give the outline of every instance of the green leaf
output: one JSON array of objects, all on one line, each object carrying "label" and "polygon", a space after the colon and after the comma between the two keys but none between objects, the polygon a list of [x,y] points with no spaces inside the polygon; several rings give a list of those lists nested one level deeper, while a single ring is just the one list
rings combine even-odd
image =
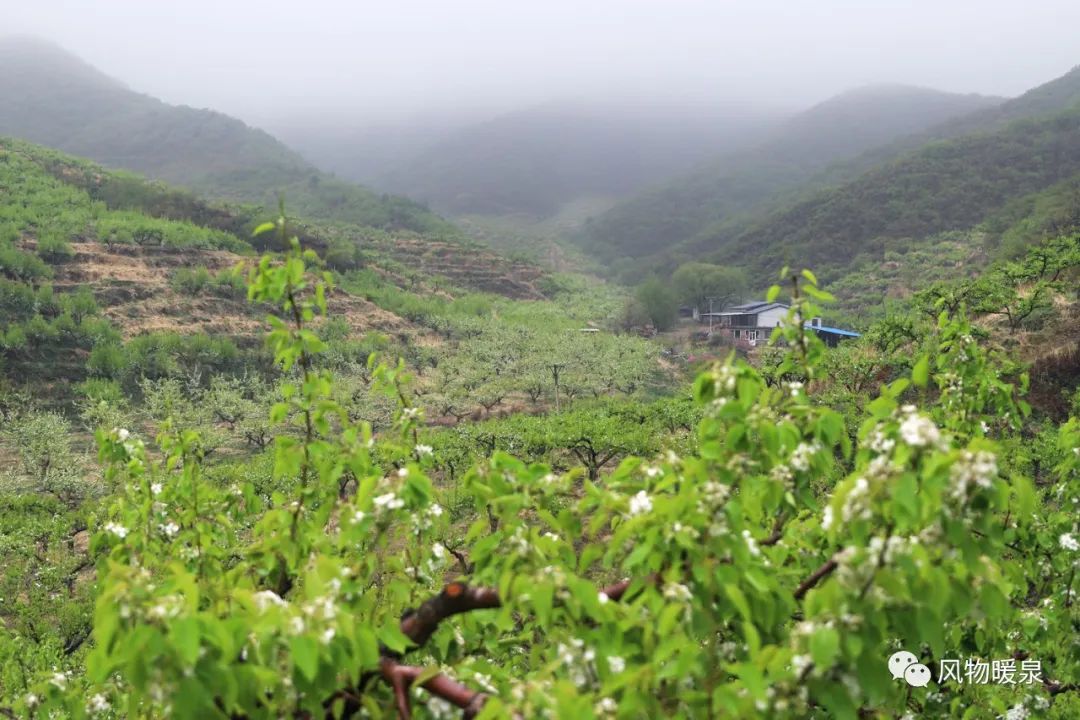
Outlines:
[{"label": "green leaf", "polygon": [[547,625],[550,619],[553,605],[553,599],[554,589],[552,584],[544,581],[532,589],[530,594],[533,599],[533,604],[537,615],[537,619],[541,626]]},{"label": "green leaf", "polygon": [[916,386],[921,388],[926,387],[929,377],[929,357],[925,355],[918,360],[913,368],[911,377],[912,381]]},{"label": "green leaf", "polygon": [[809,641],[810,654],[816,666],[822,670],[831,667],[839,652],[840,647],[838,631],[831,627],[821,627],[814,632]]},{"label": "green leaf", "polygon": [[301,635],[291,639],[290,646],[294,664],[308,681],[313,681],[318,673],[319,655],[318,643],[312,637]]},{"label": "green leaf", "polygon": [[360,659],[364,667],[374,667],[378,664],[380,657],[378,643],[375,633],[368,626],[359,626],[356,631],[356,642]]},{"label": "green leaf", "polygon": [[895,484],[893,492],[893,507],[897,520],[902,521],[901,527],[916,522],[918,517],[918,484],[915,475],[909,472],[903,474]]},{"label": "green leaf", "polygon": [[385,625],[377,630],[377,638],[392,651],[400,653],[404,652],[412,643],[410,639],[402,633],[398,625]]},{"label": "green leaf", "polygon": [[266,232],[271,231],[275,228],[275,223],[271,222],[265,222],[257,226],[253,232],[253,237],[258,236]]},{"label": "green leaf", "polygon": [[173,623],[170,629],[172,640],[182,661],[189,666],[195,664],[198,659],[201,639],[200,632],[200,626],[196,617],[184,617]]}]

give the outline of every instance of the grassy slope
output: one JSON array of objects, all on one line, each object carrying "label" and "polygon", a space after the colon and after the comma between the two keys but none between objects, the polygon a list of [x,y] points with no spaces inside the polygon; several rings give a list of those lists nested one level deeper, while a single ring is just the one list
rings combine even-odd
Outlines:
[{"label": "grassy slope", "polygon": [[0,106],[0,132],[94,159],[110,167],[129,169],[160,179],[191,187],[209,195],[272,205],[277,193],[285,192],[293,208],[306,216],[389,229],[405,228],[422,232],[455,235],[453,227],[414,202],[401,198],[381,195],[322,173],[268,134],[225,115],[213,111],[173,106],[133,91],[58,48],[34,39],[0,39],[0,95],[6,99]]}]

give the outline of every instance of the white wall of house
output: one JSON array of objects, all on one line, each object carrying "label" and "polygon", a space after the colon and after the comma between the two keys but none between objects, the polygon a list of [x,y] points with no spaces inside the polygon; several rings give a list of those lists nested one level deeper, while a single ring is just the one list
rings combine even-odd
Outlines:
[{"label": "white wall of house", "polygon": [[787,314],[787,309],[783,308],[774,308],[758,314],[758,328],[773,328],[779,323],[783,321]]}]

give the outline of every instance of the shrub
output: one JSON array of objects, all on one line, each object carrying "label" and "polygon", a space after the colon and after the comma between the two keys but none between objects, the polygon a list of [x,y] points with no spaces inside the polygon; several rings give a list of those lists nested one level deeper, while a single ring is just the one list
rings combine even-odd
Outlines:
[{"label": "shrub", "polygon": [[175,272],[170,280],[170,284],[173,289],[184,294],[193,296],[202,294],[212,282],[212,276],[206,267],[201,266],[194,268],[180,268]]},{"label": "shrub", "polygon": [[37,249],[38,255],[44,260],[51,263],[63,262],[71,259],[75,253],[68,241],[62,237],[54,235],[45,235],[38,240]]},{"label": "shrub", "polygon": [[94,346],[87,361],[87,369],[92,375],[106,379],[119,379],[126,365],[123,349],[119,345],[112,342],[105,342]]}]

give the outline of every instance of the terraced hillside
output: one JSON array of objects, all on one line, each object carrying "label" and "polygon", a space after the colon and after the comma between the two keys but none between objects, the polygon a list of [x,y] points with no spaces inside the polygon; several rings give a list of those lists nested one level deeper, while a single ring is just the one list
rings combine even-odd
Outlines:
[{"label": "terraced hillside", "polygon": [[[59,293],[73,292],[82,287],[90,287],[102,311],[126,339],[142,334],[156,332],[202,333],[226,336],[246,343],[265,331],[265,311],[249,303],[239,282],[232,282],[231,272],[238,264],[249,265],[251,259],[228,251],[77,242],[71,244],[73,255],[54,266],[52,288]],[[418,330],[410,323],[370,302],[342,291],[332,291],[329,297],[336,316],[347,320],[351,336],[357,337],[371,330],[408,335]],[[201,268],[214,279],[197,289],[198,280],[190,277]],[[20,249],[36,251],[36,241],[29,240],[19,244]]]},{"label": "terraced hillside", "polygon": [[[260,215],[249,208],[209,205],[181,191],[19,141],[0,139],[0,192],[12,200],[0,206],[0,377],[22,388],[31,376],[50,406],[68,406],[101,381],[137,399],[172,380],[198,389],[214,373],[244,378],[273,376],[262,341],[269,308],[248,303],[244,271],[261,251],[279,247],[273,235],[251,236]],[[581,334],[583,325],[615,330],[625,298],[620,289],[570,276],[548,275],[528,262],[504,258],[476,244],[433,240],[420,234],[296,220],[288,228],[322,256],[336,283],[327,298],[333,320],[312,327],[333,349],[333,362],[354,384],[349,395],[377,425],[389,416],[372,392],[366,362],[371,352],[406,360],[430,418],[450,423],[516,408],[542,409],[550,402],[552,362],[562,366],[561,392],[593,397],[649,392],[668,383],[671,375],[657,364],[655,346],[634,336]]]},{"label": "terraced hillside", "polygon": [[460,243],[434,240],[412,236],[399,236],[390,239],[371,243],[376,250],[421,276],[437,276],[456,286],[518,299],[539,299],[545,297],[538,286],[545,273],[538,265],[499,255],[479,245],[471,246],[466,253]]}]

